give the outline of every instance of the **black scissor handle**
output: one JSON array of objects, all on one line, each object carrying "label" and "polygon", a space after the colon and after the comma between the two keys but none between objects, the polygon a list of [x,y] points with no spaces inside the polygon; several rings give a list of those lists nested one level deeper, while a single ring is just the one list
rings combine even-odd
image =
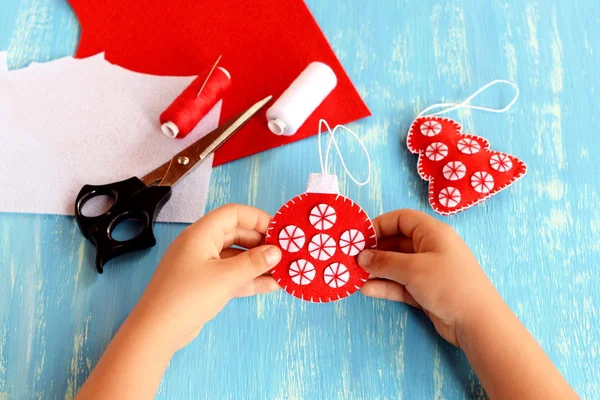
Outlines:
[{"label": "black scissor handle", "polygon": [[[133,177],[126,180],[105,185],[84,185],[76,198],[75,207],[75,218],[80,229],[84,236],[92,241],[96,249],[96,270],[102,274],[104,264],[111,259],[126,253],[151,247],[157,243],[153,231],[153,224],[162,207],[171,196],[171,186],[146,186],[138,177]],[[121,222],[128,219],[134,219],[141,220],[144,226],[138,235],[128,240],[122,241],[115,240],[112,236],[113,229]],[[104,195],[110,197],[113,201],[111,208],[103,214],[96,216],[86,216],[82,214],[82,208],[87,201],[95,197]]]}]

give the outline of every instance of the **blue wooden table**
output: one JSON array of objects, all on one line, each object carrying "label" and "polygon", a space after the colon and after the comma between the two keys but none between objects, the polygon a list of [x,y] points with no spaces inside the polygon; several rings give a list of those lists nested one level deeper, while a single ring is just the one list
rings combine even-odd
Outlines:
[{"label": "blue wooden table", "polygon": [[[359,189],[344,177],[338,164],[342,191],[361,204],[371,216],[404,206],[431,212],[426,202],[426,184],[415,175],[415,160],[402,143],[415,112],[439,100],[460,100],[494,78],[505,78],[519,83],[522,96],[508,114],[496,115],[464,111],[454,115],[468,131],[487,137],[495,149],[513,154],[528,162],[529,173],[523,180],[480,206],[446,220],[464,237],[507,302],[544,348],[582,398],[593,399],[600,394],[600,140],[598,110],[600,71],[600,14],[595,0],[553,2],[534,0],[435,0],[414,1],[308,0],[309,5],[348,72],[373,112],[373,116],[350,126],[361,133],[375,163],[371,186]],[[205,327],[198,339],[174,357],[159,390],[160,399],[448,399],[481,398],[485,394],[461,352],[441,340],[422,313],[404,305],[368,299],[359,294],[329,305],[307,304],[281,292],[263,297],[232,301],[216,319]],[[92,267],[93,248],[83,239],[71,217],[0,214],[0,399],[72,398],[141,294],[166,247],[185,226],[158,224],[158,245],[150,251],[117,260],[99,277]],[[273,213],[286,200],[304,191],[307,175],[319,169],[315,137],[214,169],[208,209],[232,202],[251,204]],[[0,7],[0,50],[7,50],[10,69],[75,53],[79,32],[78,21],[64,0],[2,0]],[[498,106],[509,97],[496,91],[482,98],[491,106]],[[355,165],[360,169],[359,146],[343,139],[342,150],[356,154]]]}]

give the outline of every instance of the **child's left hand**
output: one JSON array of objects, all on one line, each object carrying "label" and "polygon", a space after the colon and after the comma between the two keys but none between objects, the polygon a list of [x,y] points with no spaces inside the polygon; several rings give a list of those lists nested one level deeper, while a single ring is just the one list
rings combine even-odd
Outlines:
[{"label": "child's left hand", "polygon": [[[119,330],[77,396],[77,400],[114,398],[125,399],[154,398],[162,376],[174,352],[186,345],[197,336],[203,325],[215,316],[232,297],[247,296],[275,291],[279,288],[272,276],[261,276],[281,260],[281,251],[275,246],[261,246],[271,218],[267,213],[255,208],[239,205],[227,205],[211,212],[182,232],[169,247],[140,300]],[[250,250],[232,249],[233,244]]]},{"label": "child's left hand", "polygon": [[[136,308],[142,308],[143,314],[150,313],[161,320],[160,326],[168,330],[168,338],[172,339],[175,349],[182,348],[195,338],[204,324],[213,318],[226,304],[232,298],[272,292],[279,288],[274,279],[263,274],[276,265],[281,260],[281,252],[277,247],[264,245],[264,235],[271,220],[270,214],[253,207],[231,204],[210,212],[201,219],[184,230],[169,247]],[[233,244],[250,250],[234,249]]]}]

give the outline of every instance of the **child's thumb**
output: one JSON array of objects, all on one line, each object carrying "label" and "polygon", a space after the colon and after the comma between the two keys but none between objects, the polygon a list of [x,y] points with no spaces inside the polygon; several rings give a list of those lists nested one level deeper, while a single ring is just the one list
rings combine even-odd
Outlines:
[{"label": "child's thumb", "polygon": [[264,245],[243,252],[232,258],[225,260],[231,269],[235,279],[243,281],[256,278],[277,265],[281,259],[282,255],[281,251],[278,247],[271,245]]},{"label": "child's thumb", "polygon": [[403,285],[407,285],[418,268],[417,264],[420,259],[420,254],[414,254],[374,250],[364,250],[358,256],[357,261],[360,266],[368,272],[376,277],[383,278],[395,281]]}]

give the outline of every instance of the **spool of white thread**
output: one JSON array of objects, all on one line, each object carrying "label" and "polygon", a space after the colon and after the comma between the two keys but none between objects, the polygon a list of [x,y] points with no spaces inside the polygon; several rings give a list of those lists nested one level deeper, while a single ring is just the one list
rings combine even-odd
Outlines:
[{"label": "spool of white thread", "polygon": [[295,134],[302,125],[329,94],[334,89],[337,84],[337,79],[333,70],[326,64],[319,62],[312,62],[292,83],[269,109],[266,113],[269,129],[276,135],[290,136]]}]

